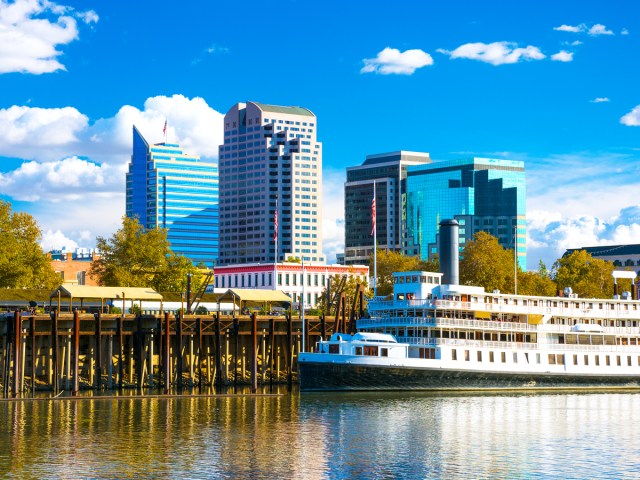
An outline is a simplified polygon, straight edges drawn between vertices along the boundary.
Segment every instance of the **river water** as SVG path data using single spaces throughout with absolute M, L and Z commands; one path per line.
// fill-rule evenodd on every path
M 441 395 L 410 393 L 293 393 L 270 396 L 240 396 L 102 399 L 0 402 L 0 478 L 271 478 L 332 479 L 463 478 L 564 478 L 579 479 L 606 478 L 640 478 L 640 394 L 602 393 L 595 394 Z

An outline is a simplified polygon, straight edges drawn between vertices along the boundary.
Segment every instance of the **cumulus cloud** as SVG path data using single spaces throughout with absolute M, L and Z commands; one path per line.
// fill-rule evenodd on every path
M 610 99 L 606 97 L 598 97 L 590 101 L 590 103 L 603 103 L 610 102 Z
M 568 52 L 563 50 L 553 55 L 551 55 L 551 59 L 554 61 L 566 62 L 570 62 L 573 61 L 573 52 Z
M 490 44 L 480 43 L 472 43 L 464 44 L 452 51 L 439 49 L 438 52 L 449 55 L 451 59 L 462 58 L 476 60 L 494 65 L 513 64 L 523 60 L 540 60 L 546 58 L 539 48 L 534 46 L 528 46 L 524 48 L 517 47 L 517 44 L 510 42 L 495 42 Z
M 18 168 L 0 174 L 0 194 L 18 202 L 30 202 L 28 210 L 37 218 L 44 231 L 60 232 L 81 246 L 93 246 L 97 235 L 110 235 L 118 226 L 125 209 L 125 176 L 132 149 L 132 127 L 134 123 L 150 143 L 163 142 L 162 128 L 166 119 L 168 123 L 167 141 L 181 145 L 186 152 L 211 160 L 217 159 L 217 147 L 222 141 L 222 129 L 223 115 L 207 105 L 202 98 L 189 99 L 179 94 L 170 97 L 160 96 L 147 99 L 142 109 L 128 105 L 123 106 L 113 117 L 103 118 L 91 123 L 86 115 L 71 107 L 53 109 L 19 106 L 0 109 L 0 157 L 20 158 L 26 160 Z M 59 248 L 64 245 L 52 245 L 52 239 L 48 247 Z M 64 201 L 64 210 L 59 206 Z M 49 239 L 59 238 L 54 235 Z
M 67 45 L 78 38 L 78 31 L 76 17 L 86 24 L 98 22 L 99 17 L 94 11 L 78 12 L 72 8 L 45 0 L 15 0 L 12 4 L 4 0 L 0 0 L 0 73 L 18 72 L 36 74 L 49 73 L 66 69 L 57 59 L 63 53 L 56 48 L 60 45 Z
M 595 24 L 589 27 L 584 23 L 582 23 L 578 25 L 568 25 L 564 24 L 558 27 L 554 27 L 554 30 L 559 31 L 574 33 L 586 33 L 591 36 L 608 35 L 614 35 L 613 31 L 607 29 L 605 25 L 601 24 Z
M 346 179 L 346 172 L 343 170 L 336 170 L 325 168 L 323 170 L 323 248 L 327 263 L 336 263 L 336 254 L 344 252 L 344 183 Z
M 48 252 L 52 250 L 64 249 L 72 251 L 79 247 L 78 243 L 74 240 L 68 237 L 62 232 L 59 230 L 54 231 L 52 230 L 48 230 L 43 233 L 40 244 L 44 251 Z
M 527 213 L 528 234 L 527 245 L 527 254 L 530 268 L 537 267 L 538 260 L 542 259 L 549 266 L 568 249 L 593 246 L 640 243 L 640 205 L 632 205 L 621 209 L 610 217 L 606 218 L 591 215 L 569 216 L 563 216 L 555 212 L 550 212 L 542 210 L 535 210 Z
M 638 105 L 620 119 L 620 123 L 629 126 L 640 126 L 640 105 Z
M 363 61 L 364 65 L 360 71 L 362 73 L 397 74 L 410 75 L 414 73 L 416 69 L 434 64 L 431 55 L 419 49 L 408 50 L 401 52 L 397 49 L 387 47 L 377 54 L 376 58 L 364 59 Z
M 624 28 L 623 28 L 620 33 L 622 35 L 628 35 L 629 33 L 628 29 Z

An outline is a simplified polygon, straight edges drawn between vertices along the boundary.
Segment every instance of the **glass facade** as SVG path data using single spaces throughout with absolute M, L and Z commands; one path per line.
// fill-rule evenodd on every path
M 485 231 L 497 237 L 502 246 L 510 250 L 517 246 L 517 258 L 519 266 L 526 271 L 526 211 L 524 162 L 518 161 L 476 158 L 435 163 L 409 168 L 407 175 L 407 237 L 404 247 L 405 253 L 427 259 L 438 253 L 438 237 L 440 220 L 455 219 L 459 221 L 460 244 L 461 250 L 465 242 L 471 240 L 476 232 Z
M 142 225 L 148 229 L 160 227 L 167 229 L 168 239 L 174 252 L 188 258 L 195 264 L 203 263 L 209 267 L 214 267 L 218 257 L 218 171 L 215 163 L 201 161 L 199 157 L 184 154 L 179 145 L 171 144 L 149 145 L 134 126 L 133 133 L 133 152 L 127 175 L 127 195 L 126 216 L 137 217 Z

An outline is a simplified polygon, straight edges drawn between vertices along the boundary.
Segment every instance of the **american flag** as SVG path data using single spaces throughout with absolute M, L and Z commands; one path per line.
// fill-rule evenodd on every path
M 274 233 L 273 240 L 276 241 L 278 236 L 278 212 L 277 207 L 274 214 Z
M 167 120 L 166 119 L 164 124 L 163 131 L 163 135 L 166 135 L 167 124 Z
M 371 206 L 371 221 L 372 227 L 371 232 L 371 236 L 373 236 L 375 232 L 376 224 L 376 203 L 375 192 L 374 194 Z

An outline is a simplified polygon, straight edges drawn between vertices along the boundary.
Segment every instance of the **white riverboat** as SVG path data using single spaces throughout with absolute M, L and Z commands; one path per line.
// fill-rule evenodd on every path
M 615 299 L 579 298 L 568 290 L 563 297 L 543 297 L 485 292 L 481 287 L 441 284 L 443 274 L 415 271 L 394 274 L 394 293 L 391 299 L 374 299 L 369 302 L 370 318 L 358 319 L 356 335 L 334 333 L 329 340 L 317 342 L 314 352 L 300 354 L 299 369 L 302 390 L 433 389 L 610 388 L 640 388 L 640 302 L 632 299 L 628 292 Z

